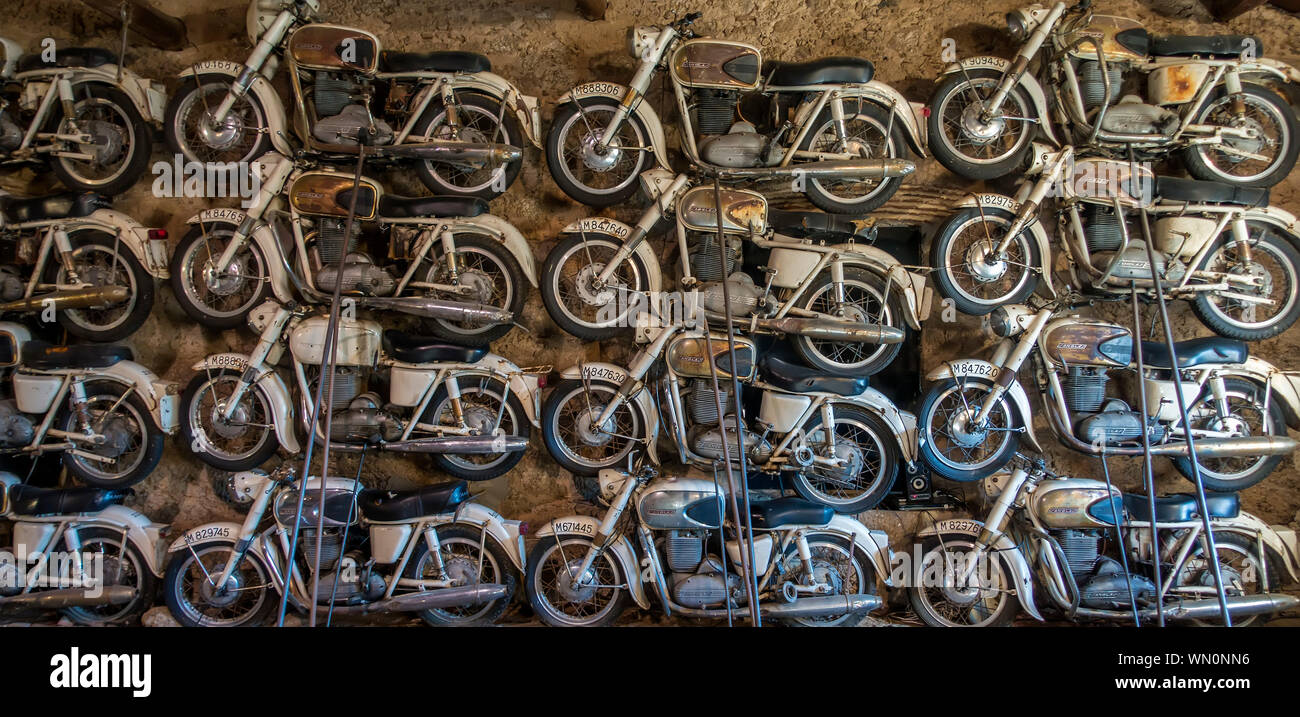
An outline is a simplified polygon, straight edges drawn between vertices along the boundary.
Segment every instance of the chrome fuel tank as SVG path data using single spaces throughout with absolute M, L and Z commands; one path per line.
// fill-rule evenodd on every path
M 723 495 L 711 480 L 682 477 L 671 477 L 655 480 L 640 494 L 637 504 L 638 515 L 647 527 L 658 530 L 684 529 L 684 530 L 720 528 L 723 515 Z

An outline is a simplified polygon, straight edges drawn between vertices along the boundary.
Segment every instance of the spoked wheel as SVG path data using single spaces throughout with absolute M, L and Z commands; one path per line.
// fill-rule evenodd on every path
M 67 149 L 90 157 L 55 156 L 51 169 L 66 186 L 84 191 L 93 191 L 108 195 L 120 194 L 131 186 L 146 169 L 152 148 L 149 128 L 127 95 L 117 88 L 83 84 L 74 88 L 74 94 L 86 95 L 74 103 L 74 118 L 64 118 L 59 125 L 59 133 L 73 133 L 69 119 L 74 119 L 77 132 L 92 137 L 88 143 L 71 143 Z
M 204 326 L 219 329 L 226 329 L 241 326 L 252 309 L 264 301 L 270 290 L 268 281 L 269 269 L 266 259 L 254 241 L 248 240 L 228 266 L 218 269 L 216 265 L 235 233 L 237 225 L 225 222 L 210 222 L 193 225 L 177 246 L 170 266 L 170 280 L 176 300 L 189 316 Z
M 935 472 L 948 479 L 963 482 L 977 481 L 989 476 L 1013 458 L 1019 442 L 1017 430 L 1022 424 L 1021 419 L 1007 403 L 1005 395 L 995 404 L 987 416 L 975 416 L 991 387 L 989 383 L 968 378 L 941 380 L 932 385 L 924 395 L 918 418 L 918 427 L 921 433 L 920 449 L 923 459 Z
M 1286 436 L 1286 425 L 1276 398 L 1268 403 L 1268 412 L 1265 411 L 1266 399 L 1264 389 L 1243 379 L 1224 379 L 1227 415 L 1220 415 L 1220 407 L 1208 384 L 1201 395 L 1188 408 L 1188 417 L 1193 428 L 1221 433 L 1228 437 L 1269 436 Z M 1243 490 L 1263 480 L 1277 467 L 1284 456 L 1278 455 L 1246 455 L 1209 458 L 1199 458 L 1201 477 L 1207 489 L 1222 492 L 1234 492 Z M 1190 480 L 1193 476 L 1191 461 L 1186 458 L 1177 458 L 1173 460 L 1179 472 Z
M 800 147 L 807 151 L 842 154 L 846 153 L 862 159 L 906 159 L 907 151 L 901 123 L 893 121 L 888 110 L 869 101 L 845 102 L 845 138 L 841 140 L 829 107 L 824 110 Z M 807 194 L 811 203 L 824 211 L 836 213 L 865 214 L 882 206 L 893 196 L 903 181 L 900 176 L 881 179 L 808 180 Z
M 184 548 L 174 556 L 168 566 L 164 579 L 164 597 L 169 610 L 176 620 L 186 627 L 228 627 L 260 625 L 277 605 L 276 594 L 266 567 L 252 553 L 246 553 L 227 581 L 221 585 L 216 584 L 234 554 L 234 544 L 230 542 L 210 542 Z
M 811 575 L 802 560 L 794 543 L 790 543 L 781 559 L 785 577 L 797 586 L 830 585 L 832 595 L 875 594 L 874 573 L 861 560 L 858 552 L 851 549 L 842 538 L 820 535 L 814 535 L 807 538 L 812 567 Z M 785 620 L 790 624 L 808 627 L 847 627 L 856 626 L 866 619 L 868 611 L 827 617 L 798 617 Z
M 514 392 L 510 392 L 501 380 L 484 376 L 466 375 L 446 379 L 457 381 L 461 393 L 460 404 L 461 416 L 473 431 L 472 435 L 516 436 L 528 440 L 532 428 L 522 404 Z M 505 474 L 523 458 L 524 450 L 503 453 L 467 454 L 442 453 L 433 455 L 434 465 L 455 477 L 473 481 L 486 480 Z M 457 425 L 455 409 L 444 384 L 438 388 L 422 421 L 432 425 Z
M 406 577 L 425 580 L 452 579 L 460 586 L 484 584 L 503 584 L 509 587 L 504 597 L 486 603 L 429 609 L 418 613 L 429 625 L 455 627 L 488 625 L 496 621 L 511 603 L 516 585 L 516 579 L 510 568 L 511 563 L 501 547 L 492 538 L 482 536 L 477 528 L 464 525 L 445 525 L 437 528 L 441 559 L 445 573 L 440 573 L 425 540 L 419 541 L 406 572 Z
M 652 163 L 649 134 L 639 118 L 632 113 L 623 121 L 614 137 L 604 148 L 600 148 L 600 139 L 619 107 L 619 102 L 610 98 L 590 98 L 568 103 L 558 108 L 546 141 L 547 165 L 558 186 L 573 199 L 590 206 L 609 206 L 623 202 L 637 190 L 637 179 Z
M 236 99 L 225 119 L 219 123 L 213 122 L 213 114 L 223 102 L 231 88 L 233 78 L 224 74 L 184 75 L 164 114 L 164 133 L 169 146 L 188 160 L 206 165 L 246 162 L 252 162 L 271 148 L 271 138 L 265 109 L 251 91 Z
M 122 533 L 104 528 L 91 527 L 79 529 L 80 548 L 76 551 L 83 555 L 83 565 L 96 573 L 89 576 L 101 580 L 104 586 L 127 586 L 135 593 L 129 602 L 119 604 L 66 608 L 63 613 L 71 620 L 83 625 L 121 624 L 133 621 L 153 603 L 156 586 L 156 579 L 143 555 L 135 543 L 123 539 Z
M 608 237 L 572 235 L 561 240 L 551 251 L 543 268 L 540 286 L 544 305 L 553 320 L 566 332 L 586 341 L 595 341 L 612 338 L 635 326 L 636 313 L 648 296 L 648 270 L 634 254 L 616 268 L 607 283 L 600 283 L 600 275 L 613 259 L 622 244 Z
M 270 403 L 262 391 L 255 386 L 247 387 L 230 419 L 224 418 L 223 413 L 241 379 L 241 372 L 234 369 L 219 369 L 197 374 L 188 384 L 181 398 L 181 436 L 186 446 L 207 464 L 228 471 L 249 470 L 262 464 L 274 453 L 278 445 Z
M 618 386 L 603 381 L 567 379 L 559 383 L 548 396 L 542 408 L 542 423 L 544 439 L 549 452 L 564 468 L 579 475 L 594 476 L 602 469 L 625 465 L 627 456 L 643 442 L 647 424 L 632 401 L 624 402 L 606 423 L 600 425 L 600 417 L 618 390 Z
M 890 292 L 885 279 L 861 269 L 850 267 L 844 269 L 843 300 L 838 297 L 831 273 L 827 271 L 818 276 L 811 287 L 797 300 L 799 308 L 838 318 L 858 324 L 882 325 L 907 331 L 899 290 L 896 286 Z M 902 344 L 874 344 L 794 336 L 791 341 L 800 355 L 811 366 L 837 376 L 870 376 L 886 368 L 901 350 Z
M 541 538 L 529 553 L 525 583 L 530 604 L 537 616 L 549 625 L 558 627 L 603 626 L 611 624 L 622 612 L 628 600 L 628 591 L 620 586 L 627 582 L 610 550 L 601 551 L 585 574 L 578 574 L 592 541 L 588 537 L 551 535 Z
M 447 107 L 440 101 L 432 102 L 413 129 L 412 136 L 428 140 L 443 139 L 474 143 L 506 145 L 522 148 L 525 141 L 522 129 L 512 109 L 507 107 L 503 113 L 499 100 L 478 94 L 460 93 L 454 99 L 458 127 L 452 127 L 448 120 Z M 476 197 L 489 200 L 505 191 L 520 174 L 523 157 L 503 165 L 485 166 L 426 160 L 416 164 L 416 169 L 423 183 L 434 193 Z
M 1300 147 L 1300 129 L 1293 110 L 1277 93 L 1258 85 L 1243 84 L 1241 94 L 1231 95 L 1221 88 L 1199 113 L 1194 123 L 1245 131 L 1250 137 L 1225 137 L 1224 145 L 1200 144 L 1185 149 L 1183 157 L 1189 173 L 1200 179 L 1251 187 L 1270 187 L 1283 180 L 1294 167 Z
M 154 280 L 134 255 L 112 236 L 98 231 L 78 231 L 70 238 L 73 244 L 72 263 L 78 279 L 93 287 L 125 287 L 128 295 L 124 301 L 103 306 L 59 309 L 56 314 L 60 324 L 75 336 L 94 341 L 117 341 L 130 336 L 146 321 L 154 303 Z M 53 279 L 56 284 L 69 285 L 73 281 L 63 263 L 58 262 Z
M 966 564 L 974 557 L 975 546 L 968 535 L 954 534 L 927 539 L 923 546 L 923 556 L 915 574 L 909 577 L 908 598 L 913 609 L 925 624 L 934 627 L 983 627 L 1008 625 L 1014 620 L 1019 608 L 1010 574 L 996 551 L 987 551 L 968 578 L 963 579 Z
M 1199 292 L 1193 305 L 1196 314 L 1210 328 L 1222 336 L 1248 341 L 1260 340 L 1278 335 L 1294 324 L 1300 313 L 1300 253 L 1286 236 L 1279 235 L 1279 230 L 1267 225 L 1253 224 L 1247 226 L 1250 237 L 1248 260 L 1237 242 L 1233 241 L 1230 228 L 1221 235 L 1200 266 L 1201 270 L 1254 280 L 1258 284 L 1248 287 L 1234 286 L 1233 292 L 1261 301 L 1225 296 L 1217 292 Z
M 969 179 L 992 179 L 1007 175 L 1018 167 L 1031 150 L 1036 123 L 1024 120 L 1036 117 L 1033 106 L 1019 87 L 1013 88 L 996 116 L 985 116 L 984 110 L 1001 80 L 1002 73 L 994 70 L 967 70 L 946 75 L 937 87 L 929 105 L 930 113 L 927 120 L 930 149 L 941 164 L 956 174 Z
M 1276 556 L 1267 550 L 1261 555 L 1261 546 L 1240 534 L 1216 532 L 1215 537 L 1220 573 L 1226 596 L 1253 595 L 1278 589 L 1283 568 Z M 1211 599 L 1218 587 L 1209 562 L 1205 559 L 1206 553 L 1204 541 L 1200 541 L 1195 552 L 1186 562 L 1175 583 L 1177 588 L 1192 588 Z M 1233 627 L 1245 627 L 1259 625 L 1268 619 L 1263 615 L 1233 617 Z M 1193 621 L 1195 625 L 1206 626 L 1223 625 L 1219 619 Z M 1265 586 L 1265 574 L 1269 578 Z
M 796 474 L 793 481 L 796 491 L 804 498 L 830 507 L 841 513 L 853 514 L 871 509 L 888 495 L 899 469 L 897 445 L 888 427 L 880 417 L 860 409 L 841 404 L 834 407 L 834 428 L 835 446 L 831 448 L 828 434 L 819 416 L 805 428 L 805 444 L 814 456 L 841 459 L 843 464 L 837 467 L 814 463 Z M 801 457 L 796 447 L 796 461 Z
M 940 227 L 932 242 L 931 259 L 936 287 L 943 296 L 952 300 L 958 310 L 969 315 L 985 315 L 1004 304 L 1022 302 L 1036 289 L 1038 281 L 1038 270 L 1042 263 L 1036 243 L 1026 228 L 1009 242 L 1004 252 L 999 256 L 995 250 L 1014 220 L 1014 215 L 1007 210 L 988 207 L 970 207 L 957 212 Z
M 517 260 L 501 242 L 489 236 L 459 233 L 454 236 L 456 277 L 453 281 L 447 256 L 441 253 L 434 257 L 425 277 L 425 282 L 464 287 L 467 292 L 446 298 L 477 303 L 511 312 L 518 321 L 523 311 L 527 297 L 527 283 Z M 443 319 L 432 319 L 424 323 L 435 335 L 460 344 L 475 346 L 485 346 L 509 332 L 513 327 L 513 323 L 491 324 Z
M 79 452 L 66 451 L 62 453 L 63 463 L 77 479 L 88 485 L 106 489 L 120 489 L 135 484 L 147 477 L 161 459 L 164 446 L 164 434 L 154 423 L 149 409 L 140 396 L 123 385 L 108 381 L 88 381 L 83 384 L 86 396 L 83 413 L 64 406 L 56 425 L 62 430 L 74 435 L 84 435 L 88 429 L 102 438 L 102 442 L 94 444 L 79 444 Z M 87 420 L 84 426 L 81 415 Z

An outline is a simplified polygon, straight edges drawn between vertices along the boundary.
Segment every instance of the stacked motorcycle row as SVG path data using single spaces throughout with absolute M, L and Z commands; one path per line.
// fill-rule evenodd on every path
M 60 550 L 75 555 L 64 581 L 27 581 L 25 561 L 3 564 L 0 606 L 57 609 L 82 624 L 129 623 L 161 597 L 184 626 L 262 625 L 282 606 L 333 614 L 411 613 L 436 626 L 493 623 L 522 592 L 540 620 L 556 626 L 611 625 L 629 603 L 669 615 L 730 619 L 733 613 L 815 626 L 860 625 L 895 592 L 930 626 L 1005 625 L 1015 618 L 1252 623 L 1300 603 L 1276 589 L 1300 578 L 1297 534 L 1241 511 L 1238 493 L 1266 478 L 1298 445 L 1286 430 L 1300 430 L 1300 376 L 1251 355 L 1248 343 L 1284 333 L 1300 315 L 1300 228 L 1268 195 L 1296 164 L 1300 124 L 1278 88 L 1300 81 L 1300 70 L 1264 57 L 1256 37 L 1153 36 L 1137 23 L 1077 5 L 1031 6 L 1007 16 L 1017 58 L 969 57 L 946 67 L 928 104 L 908 101 L 860 57 L 774 63 L 753 45 L 695 34 L 696 13 L 627 34 L 636 72 L 627 85 L 595 80 L 560 96 L 545 136 L 539 106 L 474 53 L 385 51 L 375 34 L 322 21 L 317 0 L 253 0 L 246 19 L 253 50 L 244 62 L 204 61 L 181 72 L 170 94 L 95 47 L 31 54 L 3 39 L 0 147 L 8 164 L 46 163 L 68 192 L 0 201 L 0 313 L 53 315 L 76 344 L 47 344 L 18 322 L 0 322 L 0 358 L 9 379 L 0 404 L 0 452 L 26 458 L 57 452 L 78 488 L 43 488 L 1 472 L 0 513 L 12 520 L 13 550 L 47 569 Z M 251 165 L 258 190 L 244 206 L 202 210 L 178 242 L 110 207 L 144 173 L 159 128 L 173 152 L 217 171 Z M 1014 196 L 972 192 L 933 233 L 928 266 L 908 266 L 880 246 L 870 212 L 886 204 L 927 153 L 970 181 L 1022 175 Z M 502 477 L 521 461 L 535 429 L 557 465 L 587 484 L 605 514 L 558 517 L 534 533 L 471 499 L 467 482 Z M 117 345 L 149 317 L 160 279 L 194 321 L 210 329 L 252 329 L 252 351 L 207 356 L 184 387 L 162 380 Z M 168 435 L 223 476 L 215 487 L 246 519 L 198 526 L 179 536 L 122 504 L 158 464 Z M 489 206 L 519 176 L 527 143 L 543 149 L 552 178 L 569 197 L 595 208 L 648 199 L 636 224 L 596 215 L 567 225 L 539 268 L 529 239 Z M 936 292 L 962 313 L 984 317 L 999 341 L 988 358 L 944 356 L 912 412 L 870 385 L 928 320 Z M 853 516 L 882 503 L 900 476 L 934 475 L 981 488 L 987 517 L 942 520 L 922 530 L 916 564 Z M 556 326 L 583 341 L 632 340 L 628 365 L 521 366 L 491 349 L 516 323 L 533 288 Z M 411 490 L 371 490 L 357 477 L 310 476 L 298 468 L 314 448 L 364 456 L 376 451 L 427 455 L 444 481 Z M 1107 456 L 1169 457 L 1196 493 L 1130 496 L 1112 487 Z M 1184 299 L 1216 337 L 1178 340 L 1143 341 L 1138 304 Z M 1103 479 L 1059 476 L 1043 460 L 1028 383 L 1060 444 L 1099 459 Z M 393 195 L 364 171 L 389 165 L 413 169 L 432 196 Z M 774 209 L 753 182 L 789 179 L 820 212 Z M 679 162 L 647 94 L 660 76 L 676 105 Z M 1100 302 L 1132 302 L 1133 327 L 1079 313 Z M 747 475 L 777 479 L 785 497 L 747 491 Z M 1156 175 L 1151 164 L 1176 157 L 1195 179 Z M 416 334 L 383 325 L 395 313 L 415 318 Z M 649 243 L 666 226 L 664 252 Z

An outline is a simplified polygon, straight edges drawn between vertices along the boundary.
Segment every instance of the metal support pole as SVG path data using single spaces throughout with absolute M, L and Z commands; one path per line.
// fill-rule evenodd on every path
M 1149 513 L 1152 517 L 1150 528 L 1153 551 L 1158 551 L 1160 545 L 1157 526 L 1155 501 L 1156 492 L 1150 447 L 1150 437 L 1144 422 L 1149 415 L 1145 389 L 1145 371 L 1144 352 L 1142 346 L 1142 327 L 1136 282 L 1130 282 L 1131 302 L 1133 307 L 1135 339 L 1134 350 L 1137 361 L 1140 409 L 1143 422 L 1141 437 L 1144 457 L 1143 470 L 1144 483 L 1146 490 Z M 1153 576 L 1158 589 L 1162 585 L 1160 561 L 1158 555 L 1153 555 Z M 1165 625 L 1162 596 L 1159 592 L 1156 599 L 1157 625 L 1161 627 Z
M 1108 493 L 1112 498 L 1111 510 L 1115 523 L 1115 533 L 1118 549 L 1124 570 L 1129 599 L 1136 627 L 1141 627 L 1140 615 L 1133 590 L 1132 575 L 1124 542 L 1124 537 L 1122 525 L 1123 508 L 1121 503 L 1118 507 L 1114 505 L 1113 498 L 1115 491 L 1111 479 L 1104 448 L 1100 458 Z
M 343 529 L 340 546 L 346 548 L 350 528 L 355 518 L 355 512 L 358 508 L 357 500 L 361 487 L 361 477 L 364 466 L 367 446 L 363 446 L 359 456 L 358 465 L 354 482 L 354 487 L 348 513 L 348 517 Z M 325 626 L 330 628 L 334 610 L 340 576 L 342 572 L 342 561 L 345 553 L 341 549 L 334 572 Z

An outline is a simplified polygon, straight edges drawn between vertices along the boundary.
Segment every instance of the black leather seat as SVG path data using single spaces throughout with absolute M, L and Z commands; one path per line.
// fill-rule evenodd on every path
M 87 487 L 82 487 L 67 489 L 51 489 L 25 485 L 16 485 L 9 489 L 10 508 L 14 513 L 24 515 L 42 515 L 98 512 L 112 505 L 121 503 L 133 492 L 129 489 L 109 490 Z
M 864 377 L 842 377 L 830 376 L 768 352 L 760 361 L 767 382 L 779 388 L 798 393 L 821 392 L 847 396 L 860 394 L 868 388 L 868 379 Z
M 402 521 L 451 511 L 468 499 L 468 483 L 462 479 L 409 490 L 392 491 L 388 490 L 368 489 L 361 491 L 358 496 L 358 505 L 363 516 L 374 521 Z
M 383 337 L 385 350 L 393 358 L 399 361 L 410 363 L 456 362 L 475 363 L 488 353 L 486 348 L 474 348 L 446 343 L 437 338 L 415 335 L 391 329 L 385 331 Z
M 1191 494 L 1179 494 L 1156 497 L 1155 504 L 1156 522 L 1185 522 L 1193 520 L 1198 516 L 1196 499 Z M 1237 517 L 1241 511 L 1237 493 L 1206 493 L 1206 505 L 1211 517 L 1228 519 Z M 1133 520 L 1143 522 L 1151 522 L 1151 513 L 1147 495 L 1124 494 L 1122 504 Z
M 105 196 L 88 192 L 83 193 L 65 192 L 35 197 L 0 197 L 0 210 L 8 223 L 22 223 L 55 219 L 84 217 L 99 209 L 111 207 L 111 200 Z
M 1161 176 L 1156 179 L 1156 196 L 1166 201 L 1208 203 L 1221 203 L 1255 207 L 1268 205 L 1270 196 L 1268 188 L 1254 188 L 1237 186 L 1210 181 Z
M 820 526 L 829 523 L 835 513 L 832 508 L 799 498 L 780 498 L 767 501 L 751 503 L 750 509 L 752 526 L 756 529 L 770 529 L 788 525 L 807 525 Z
M 779 232 L 790 236 L 801 237 L 826 234 L 842 235 L 846 241 L 850 237 L 869 240 L 875 237 L 874 222 L 856 220 L 849 216 L 819 212 L 791 211 L 768 209 L 768 224 Z
M 385 50 L 380 53 L 379 72 L 392 73 L 425 71 L 446 72 L 491 72 L 491 64 L 489 58 L 479 54 L 461 51 L 438 51 L 422 53 L 398 52 Z
M 386 218 L 453 217 L 476 217 L 486 213 L 490 207 L 486 201 L 473 197 L 454 197 L 444 196 L 422 197 L 408 197 L 385 194 L 379 202 L 379 215 Z
M 74 47 L 72 48 L 56 48 L 54 62 L 46 62 L 42 57 L 42 53 L 23 54 L 18 61 L 15 72 L 21 73 L 51 67 L 84 67 L 91 68 L 109 64 L 118 64 L 118 56 L 107 49 L 88 47 Z
M 30 340 L 23 344 L 21 350 L 21 363 L 26 367 L 41 370 L 53 370 L 69 368 L 105 368 L 114 365 L 120 361 L 133 359 L 133 353 L 129 347 L 110 345 L 58 345 L 36 340 Z
M 1239 56 L 1248 48 L 1247 41 L 1254 43 L 1249 46 L 1256 57 L 1263 57 L 1263 44 L 1257 36 L 1245 35 L 1226 35 L 1189 36 L 1185 35 L 1153 36 L 1150 41 L 1150 55 L 1158 57 L 1183 56 L 1197 55 L 1204 56 Z
M 1217 337 L 1205 337 L 1175 342 L 1174 347 L 1177 355 L 1179 368 L 1187 368 L 1208 363 L 1243 363 L 1248 358 L 1248 347 L 1245 342 Z M 1150 367 L 1167 369 L 1172 368 L 1168 344 L 1142 341 L 1143 362 Z
M 869 82 L 874 75 L 874 66 L 869 60 L 855 57 L 830 57 L 801 63 L 771 62 L 763 69 L 769 77 L 768 85 L 781 87 L 808 85 L 829 84 L 864 83 Z

